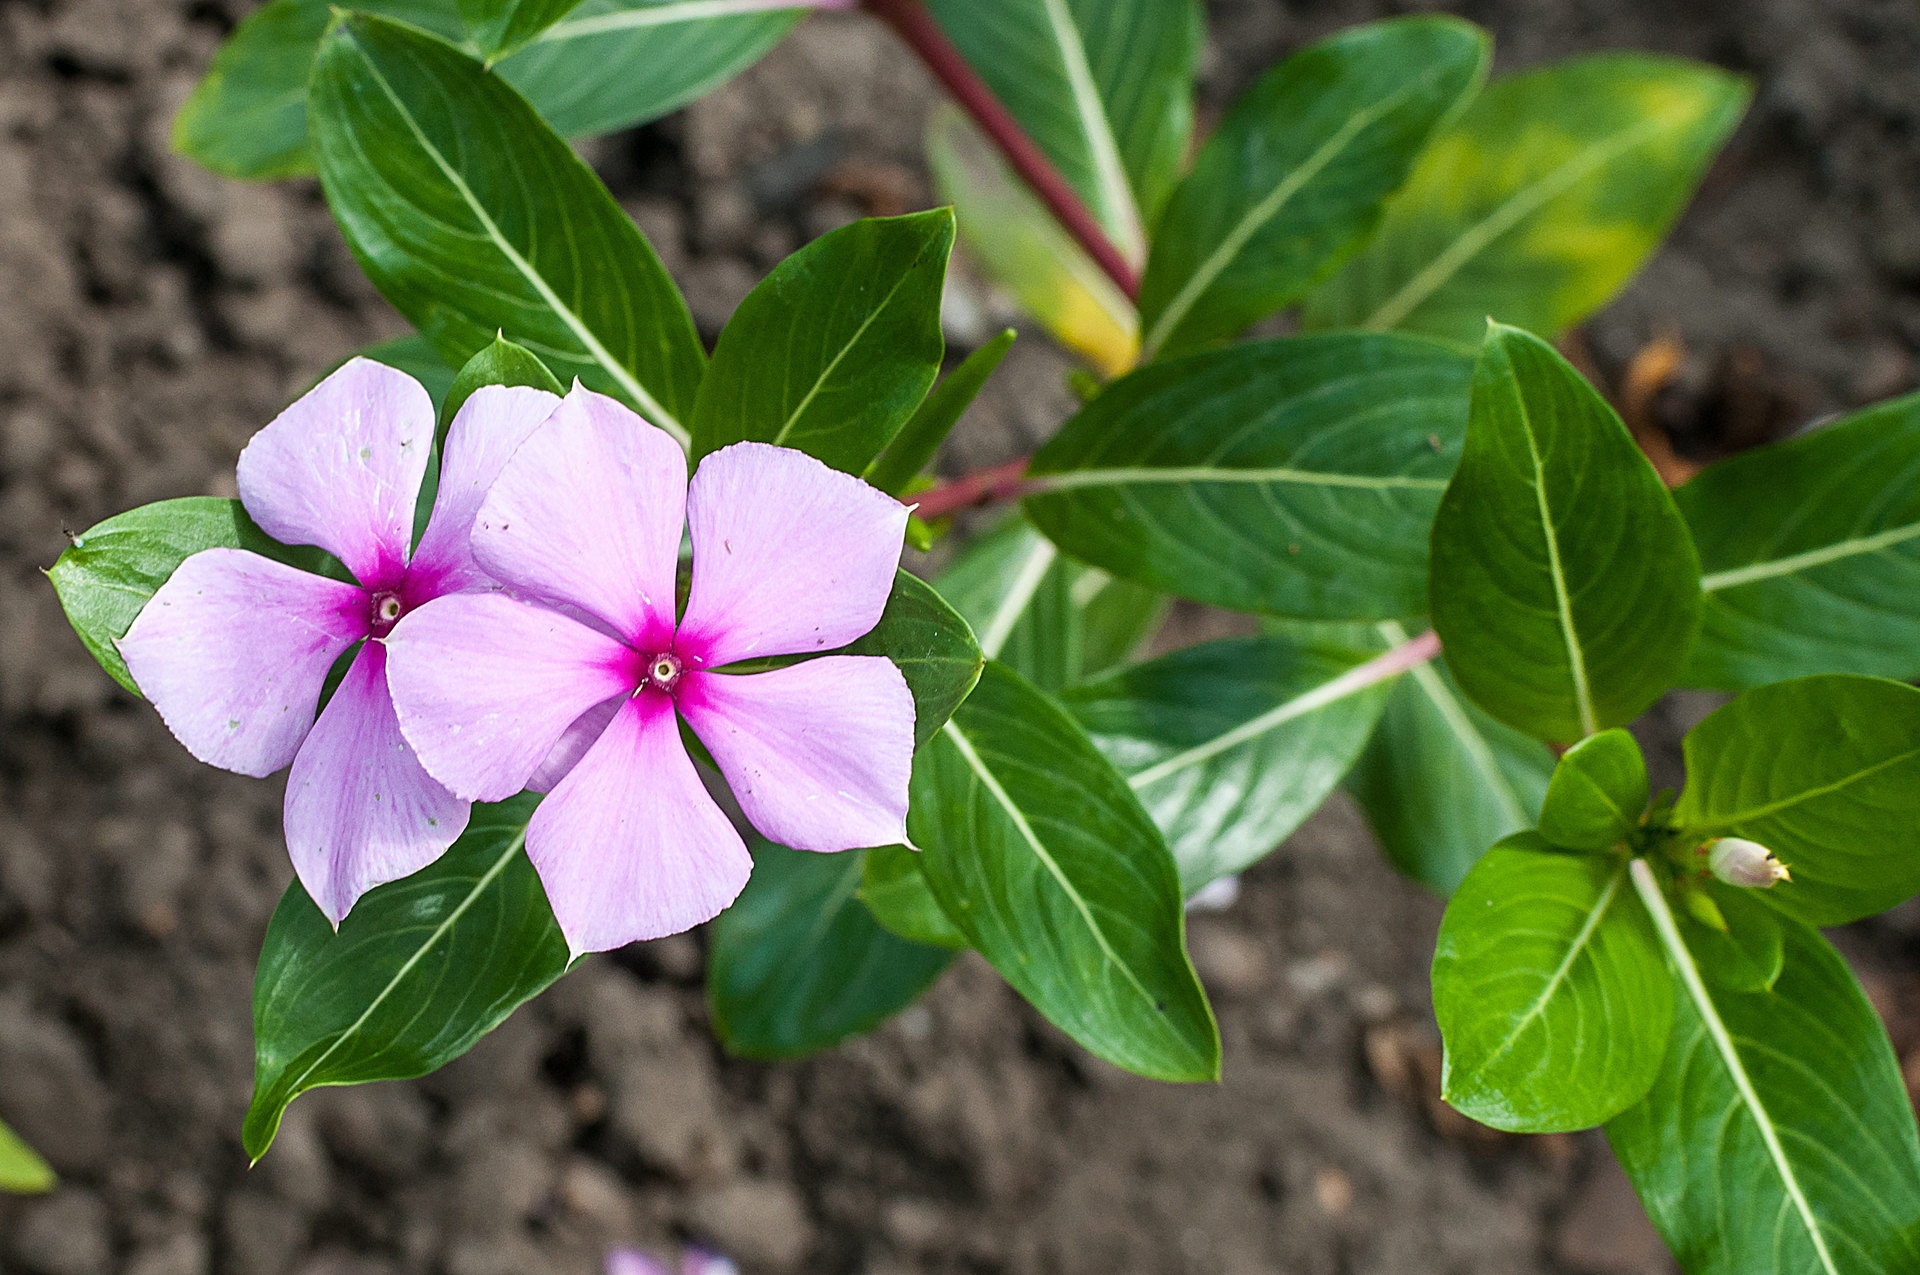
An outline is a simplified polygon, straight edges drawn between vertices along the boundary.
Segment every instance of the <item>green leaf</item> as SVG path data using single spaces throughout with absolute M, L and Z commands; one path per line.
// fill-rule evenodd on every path
M 1529 1132 L 1575 1130 L 1603 1122 L 1644 1097 L 1660 1069 L 1673 1016 L 1673 990 L 1653 927 L 1628 884 L 1628 861 L 1623 857 L 1556 852 L 1536 835 L 1522 832 L 1487 851 L 1450 900 L 1439 933 L 1432 974 L 1435 1009 L 1445 1045 L 1442 1097 L 1460 1112 L 1498 1129 Z
M 243 1136 L 247 1152 L 256 1162 L 270 1146 L 287 1104 L 310 1088 L 425 1075 L 468 1050 L 520 1005 L 556 980 L 568 968 L 568 949 L 523 847 L 528 821 L 539 798 L 527 793 L 503 803 L 474 806 L 467 831 L 439 861 L 412 876 L 377 888 L 361 898 L 336 932 L 295 881 L 269 922 L 255 985 L 256 1079 Z
M 1066 553 L 1118 576 L 1196 601 L 1305 620 L 1378 620 L 1421 615 L 1426 609 L 1427 559 L 1424 537 L 1458 454 L 1472 373 L 1467 359 L 1438 343 L 1391 335 L 1339 334 L 1250 344 L 1153 365 L 1116 382 L 1084 408 L 1037 455 L 1028 475 L 1040 490 L 1025 501 L 1032 521 Z
M 116 646 L 151 597 L 185 559 L 210 547 L 242 548 L 308 570 L 320 570 L 327 559 L 317 550 L 284 547 L 257 528 L 237 500 L 194 496 L 148 504 L 106 520 L 75 538 L 48 572 L 69 621 L 90 654 L 123 688 L 140 694 Z
M 1620 844 L 1640 822 L 1650 798 L 1650 782 L 1641 749 L 1631 734 L 1616 727 L 1575 743 L 1560 759 L 1549 782 L 1539 821 L 1539 833 L 1554 846 L 1580 850 L 1603 850 Z
M 1765 845 L 1792 875 L 1766 891 L 1766 901 L 1813 925 L 1834 925 L 1877 913 L 1920 891 L 1920 691 L 1897 682 L 1846 675 L 1826 675 L 1767 685 L 1745 693 L 1692 728 L 1683 743 L 1688 782 L 1673 813 L 1682 835 L 1695 844 L 1709 837 L 1736 835 Z
M 1540 738 L 1568 741 L 1632 720 L 1668 688 L 1684 663 L 1699 623 L 1699 564 L 1684 524 L 1656 473 L 1606 402 L 1546 342 L 1518 330 L 1491 323 L 1475 375 L 1467 442 L 1432 529 L 1431 617 L 1460 686 L 1496 718 Z
M 916 714 L 916 747 L 923 746 L 941 727 L 974 688 L 985 659 L 965 621 L 930 585 L 901 570 L 877 626 L 843 650 L 845 654 L 886 656 L 899 667 L 914 698 Z
M 1494 720 L 1462 695 L 1441 661 L 1412 668 L 1394 687 L 1374 736 L 1345 781 L 1391 863 L 1406 875 L 1444 895 L 1451 893 L 1489 845 L 1535 824 L 1555 761 L 1546 746 Z M 1410 636 L 1398 623 L 1380 626 L 1386 645 L 1398 646 Z
M 873 487 L 899 497 L 933 458 L 936 451 L 1001 362 L 1016 338 L 1015 329 L 1007 328 L 970 354 L 929 393 L 884 451 L 867 467 L 864 476 Z
M 1140 295 L 1144 358 L 1186 352 L 1238 332 L 1300 298 L 1362 244 L 1380 219 L 1383 202 L 1403 181 L 1429 139 L 1483 79 L 1491 42 L 1478 28 L 1456 19 L 1428 15 L 1348 28 L 1293 55 L 1269 71 L 1233 104 L 1172 196 L 1155 232 Z
M 1176 867 L 1161 837 L 1129 788 L 1062 707 L 997 663 L 989 663 L 977 689 L 943 730 L 915 759 L 909 833 L 924 849 L 920 866 L 944 911 L 996 969 L 1045 1016 L 1097 1056 L 1135 1073 L 1166 1080 L 1211 1080 L 1219 1075 L 1219 1039 L 1213 1016 L 1184 949 L 1184 916 Z
M 771 49 L 806 11 L 801 8 L 743 13 L 735 0 L 589 0 L 573 8 L 570 16 L 498 66 L 501 73 L 527 95 L 540 115 L 564 134 L 578 136 L 629 127 L 676 109 L 742 70 Z M 215 55 L 210 69 L 174 119 L 173 147 L 222 175 L 255 181 L 315 172 L 308 138 L 307 89 L 317 47 L 330 22 L 331 0 L 271 0 L 248 15 Z M 457 42 L 464 37 L 458 0 L 366 0 L 355 8 L 402 20 Z
M 498 337 L 476 353 L 459 371 L 442 398 L 439 417 L 442 434 L 474 391 L 485 386 L 518 386 L 540 389 L 556 395 L 564 395 L 566 390 L 541 360 L 524 347 L 502 337 Z
M 1910 395 L 1848 416 L 1819 430 L 1734 456 L 1709 467 L 1673 494 L 1702 555 L 1704 600 L 1701 636 L 1682 678 L 1686 685 L 1735 691 L 1811 673 L 1846 672 L 1910 680 L 1920 676 L 1920 395 Z
M 1056 690 L 1079 677 L 1084 631 L 1079 610 L 1072 602 L 1073 567 L 1062 560 L 1054 547 L 1017 514 L 1007 517 L 965 549 L 940 576 L 940 591 L 978 634 L 982 651 L 1047 690 Z
M 458 374 L 458 369 L 450 365 L 432 344 L 416 333 L 374 344 L 360 351 L 360 355 L 403 371 L 420 382 L 427 390 L 437 407 L 444 403 Z
M 51 1168 L 29 1147 L 4 1125 L 0 1123 L 0 1192 L 19 1194 L 40 1194 L 51 1190 L 58 1182 Z
M 1122 252 L 1136 262 L 1145 255 L 1145 229 L 1176 176 L 1191 133 L 1193 79 L 1202 38 L 1201 17 L 1194 0 L 930 0 L 927 7 L 961 53 L 1085 203 Z
M 967 947 L 966 938 L 941 909 L 920 867 L 920 853 L 903 846 L 879 847 L 867 853 L 863 881 L 856 893 L 882 927 L 905 940 L 953 949 Z
M 567 14 L 581 0 L 458 0 L 461 16 L 481 54 L 491 64 L 522 47 Z
M 1550 337 L 1579 322 L 1612 297 L 1661 241 L 1744 110 L 1751 92 L 1745 80 L 1704 64 L 1640 53 L 1609 53 L 1496 79 L 1424 153 L 1369 244 L 1311 299 L 1304 318 L 1310 328 L 1406 329 L 1464 342 L 1477 340 L 1488 315 Z
M 1838 954 L 1814 930 L 1784 920 L 1785 962 L 1771 990 L 1742 992 L 1706 981 L 1650 873 L 1637 864 L 1635 884 L 1650 907 L 1677 973 L 1677 1014 L 1665 1065 L 1647 1098 L 1608 1123 L 1607 1136 L 1654 1222 L 1688 1275 L 1750 1275 L 1754 1272 L 1819 1272 L 1823 1275 L 1879 1275 L 1920 1270 L 1920 1136 L 1886 1032 Z
M 1158 632 L 1170 608 L 1172 600 L 1158 592 L 1129 581 L 1117 579 L 1095 569 L 1076 569 L 1072 590 L 1081 625 L 1080 675 L 1084 678 L 1103 674 L 1135 659 L 1139 651 Z
M 863 219 L 822 236 L 783 261 L 744 300 L 726 325 L 699 390 L 692 418 L 695 456 L 735 442 L 750 439 L 799 449 L 838 469 L 859 475 L 904 426 L 934 384 L 944 352 L 939 311 L 954 230 L 951 210 L 938 209 L 902 217 Z
M 1771 988 L 1781 972 L 1784 956 L 1783 924 L 1779 913 L 1762 902 L 1752 890 L 1740 889 L 1709 879 L 1687 882 L 1685 888 L 1703 893 L 1726 926 L 1725 930 L 1707 924 L 1684 910 L 1676 913 L 1687 944 L 1705 978 L 1732 991 L 1753 992 Z
M 862 883 L 865 851 L 824 854 L 789 849 L 754 838 L 754 872 L 740 898 L 714 922 L 708 962 L 707 994 L 715 1030 L 730 1053 L 764 1060 L 796 1057 L 822 1050 L 875 1027 L 924 993 L 952 960 L 950 951 L 905 941 L 879 926 L 855 896 Z
M 378 17 L 348 14 L 332 27 L 319 48 L 309 100 L 323 190 L 351 249 L 375 285 L 449 360 L 462 363 L 501 334 L 533 350 L 563 381 L 576 375 L 593 388 L 623 396 L 655 424 L 687 440 L 680 418 L 691 408 L 705 359 L 687 307 L 649 244 L 588 168 L 507 83 L 441 40 Z
M 1064 703 L 1133 788 L 1163 833 L 1179 867 L 1183 891 L 1189 896 L 1212 880 L 1239 872 L 1277 847 L 1330 794 L 1364 747 L 1391 690 L 1391 680 L 1359 681 L 1353 673 L 1371 654 L 1262 636 L 1218 641 L 1183 649 L 1063 692 Z

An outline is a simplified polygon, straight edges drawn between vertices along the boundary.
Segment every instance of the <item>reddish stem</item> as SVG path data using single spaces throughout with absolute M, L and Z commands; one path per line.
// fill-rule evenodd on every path
M 1000 465 L 971 472 L 956 479 L 939 484 L 910 498 L 915 502 L 915 511 L 922 519 L 933 520 L 973 506 L 1017 498 L 1030 487 L 1023 478 L 1032 458 L 1024 456 Z
M 1089 209 L 984 81 L 977 75 L 918 0 L 863 0 L 864 7 L 896 32 L 1003 154 L 1007 161 L 1071 235 L 1129 299 L 1138 300 L 1140 282 L 1138 273 L 1103 230 Z

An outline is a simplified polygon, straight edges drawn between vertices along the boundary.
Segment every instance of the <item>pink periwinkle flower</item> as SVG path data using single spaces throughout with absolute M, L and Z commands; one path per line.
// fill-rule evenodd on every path
M 885 657 L 823 654 L 863 636 L 879 621 L 895 577 L 908 510 L 885 494 L 800 452 L 759 443 L 739 443 L 706 456 L 689 484 L 685 456 L 671 438 L 614 400 L 577 387 L 502 469 L 472 528 L 478 563 L 514 592 L 443 597 L 408 614 L 387 638 L 400 726 L 428 771 L 458 795 L 486 802 L 552 783 L 528 828 L 526 848 L 575 955 L 680 932 L 718 915 L 744 888 L 752 863 L 741 837 L 705 789 L 679 733 L 682 718 L 713 757 L 747 819 L 773 842 L 828 852 L 902 841 L 915 725 L 913 701 L 901 672 Z M 692 534 L 691 588 L 684 615 L 676 621 L 676 578 L 683 527 Z M 744 660 L 813 654 L 817 658 L 753 673 L 721 671 Z
M 674 1275 L 672 1267 L 636 1249 L 624 1248 L 608 1253 L 605 1275 Z M 679 1275 L 738 1275 L 738 1268 L 728 1258 L 697 1248 L 689 1248 L 683 1253 Z
M 378 884 L 411 874 L 437 859 L 467 826 L 469 805 L 428 775 L 401 734 L 393 706 L 385 637 L 401 617 L 430 598 L 495 586 L 473 562 L 468 536 L 481 500 L 501 466 L 559 400 L 537 389 L 490 387 L 474 393 L 451 426 L 433 514 L 416 551 L 412 547 L 414 515 L 434 436 L 436 411 L 426 391 L 406 374 L 366 359 L 354 359 L 316 386 L 257 434 L 238 458 L 238 486 L 243 507 L 260 527 L 282 543 L 318 546 L 339 558 L 358 584 L 321 577 L 244 550 L 214 547 L 187 558 L 149 601 L 118 645 L 134 680 L 181 743 L 201 761 L 258 778 L 292 764 L 285 797 L 285 833 L 294 868 L 309 895 L 336 927 L 360 896 Z M 354 643 L 365 641 L 323 712 L 314 715 L 330 668 Z

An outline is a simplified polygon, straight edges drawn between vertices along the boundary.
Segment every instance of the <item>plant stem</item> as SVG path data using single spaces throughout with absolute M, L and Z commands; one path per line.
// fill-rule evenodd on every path
M 1030 487 L 1023 477 L 1031 461 L 1031 456 L 1023 456 L 1000 465 L 974 471 L 906 498 L 915 504 L 915 512 L 923 519 L 932 520 L 970 507 L 1017 498 Z
M 1095 216 L 984 81 L 978 76 L 937 25 L 920 0 L 862 0 L 865 8 L 893 29 L 1002 153 L 1006 160 L 1069 233 L 1130 300 L 1138 300 L 1140 279 L 1136 270 L 1102 229 Z

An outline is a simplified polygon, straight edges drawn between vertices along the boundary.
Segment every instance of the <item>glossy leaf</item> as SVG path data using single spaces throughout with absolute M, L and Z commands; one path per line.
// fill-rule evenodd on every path
M 563 382 L 577 376 L 594 388 L 624 397 L 654 423 L 686 439 L 681 417 L 691 409 L 705 357 L 684 302 L 645 238 L 580 159 L 503 80 L 439 39 L 375 16 L 342 16 L 322 41 L 311 89 L 313 135 L 323 189 L 349 245 L 375 285 L 447 358 L 462 363 L 500 334 L 533 350 Z
M 1782 969 L 1784 944 L 1781 914 L 1766 905 L 1756 893 L 1709 879 L 1690 882 L 1688 888 L 1705 895 L 1725 928 L 1708 924 L 1683 908 L 1674 909 L 1681 931 L 1701 973 L 1709 981 L 1733 991 L 1763 991 L 1773 986 Z
M 1729 458 L 1709 467 L 1673 494 L 1702 555 L 1704 600 L 1701 637 L 1682 678 L 1689 685 L 1732 691 L 1814 673 L 1845 672 L 1909 680 L 1920 676 L 1920 395 L 1910 395 L 1843 418 L 1821 429 Z
M 715 1030 L 728 1051 L 741 1056 L 766 1059 L 797 1057 L 824 1049 L 875 1027 L 924 993 L 953 958 L 950 951 L 908 942 L 881 928 L 855 895 L 861 885 L 866 851 L 821 854 L 790 849 L 755 839 L 753 873 L 740 898 L 714 923 L 708 959 L 707 994 Z
M 743 300 L 722 333 L 696 399 L 692 423 L 696 457 L 744 439 L 799 449 L 838 469 L 858 474 L 886 447 L 928 395 L 944 355 L 939 309 L 954 230 L 951 210 L 941 209 L 902 217 L 862 219 L 817 239 L 782 262 Z
M 1158 590 L 1233 609 L 1318 621 L 1379 620 L 1420 615 L 1426 608 L 1426 532 L 1459 452 L 1471 371 L 1466 358 L 1436 343 L 1390 335 L 1340 334 L 1251 344 L 1154 365 L 1116 382 L 1073 418 L 1037 455 L 1029 473 L 1041 491 L 1026 500 L 1027 514 L 1048 537 L 1074 558 Z
M 922 869 L 943 909 L 976 949 L 1038 1010 L 1093 1053 L 1125 1069 L 1160 1080 L 1207 1080 L 1219 1077 L 1219 1040 L 1213 1017 L 1184 948 L 1184 919 L 1177 870 L 1163 840 L 1129 788 L 1063 709 L 1003 666 L 990 662 L 978 687 L 939 736 L 916 756 L 909 833 L 923 849 Z
M 256 1079 L 243 1133 L 247 1152 L 256 1161 L 270 1146 L 287 1104 L 310 1088 L 425 1075 L 458 1056 L 568 969 L 568 950 L 523 847 L 526 827 L 538 798 L 526 794 L 495 805 L 475 805 L 467 831 L 439 861 L 410 877 L 377 888 L 361 898 L 336 932 L 295 881 L 269 923 L 255 984 Z
M 899 667 L 914 698 L 916 714 L 916 746 L 923 746 L 942 726 L 973 689 L 983 665 L 983 654 L 966 622 L 930 585 L 901 570 L 877 627 L 844 649 L 846 654 L 886 656 Z
M 325 557 L 316 550 L 283 546 L 266 536 L 252 521 L 237 500 L 191 496 L 154 503 L 117 515 L 76 536 L 48 573 L 68 619 L 88 651 L 123 688 L 140 694 L 116 646 L 148 601 L 184 559 L 211 547 L 243 548 L 309 570 L 319 570 Z
M 1555 761 L 1545 745 L 1492 719 L 1462 694 L 1441 660 L 1412 668 L 1393 688 L 1375 734 L 1345 781 L 1391 863 L 1411 878 L 1444 895 L 1451 893 L 1489 845 L 1535 825 Z M 1380 625 L 1386 645 L 1398 646 L 1411 636 L 1398 624 Z
M 970 624 L 988 658 L 999 660 L 1044 689 L 1056 690 L 1079 677 L 1084 629 L 1072 597 L 1073 569 L 1026 520 L 1014 514 L 966 547 L 940 576 L 940 592 Z
M 935 453 L 997 368 L 1016 338 L 1015 330 L 1009 327 L 972 352 L 928 394 L 884 451 L 871 462 L 863 476 L 873 487 L 899 497 L 934 457 Z
M 1607 1136 L 1654 1222 L 1688 1275 L 1748 1275 L 1752 1272 L 1818 1272 L 1822 1275 L 1883 1275 L 1920 1269 L 1920 1139 L 1893 1051 L 1878 1018 L 1838 954 L 1814 930 L 1783 920 L 1786 959 L 1770 991 L 1739 992 L 1702 978 L 1694 955 L 1661 901 L 1655 915 L 1679 976 L 1674 1032 L 1659 1078 L 1645 1100 L 1609 1122 Z M 1642 897 L 1659 897 L 1648 875 Z
M 1076 568 L 1071 591 L 1080 619 L 1081 631 L 1079 673 L 1083 679 L 1103 674 L 1137 658 L 1142 647 L 1149 643 L 1160 628 L 1170 608 L 1171 600 L 1161 593 L 1126 580 L 1117 579 L 1098 569 Z
M 1264 636 L 1224 640 L 1182 649 L 1063 692 L 1063 701 L 1137 793 L 1172 849 L 1187 896 L 1213 880 L 1241 871 L 1277 847 L 1330 794 L 1365 745 L 1391 690 L 1390 680 L 1361 685 L 1350 675 L 1372 654 Z
M 1384 200 L 1400 185 L 1430 138 L 1484 77 L 1490 42 L 1476 27 L 1455 18 L 1422 16 L 1351 27 L 1305 48 L 1266 73 L 1233 104 L 1172 196 L 1156 230 L 1141 287 L 1144 357 L 1182 353 L 1233 335 L 1300 298 L 1364 242 L 1380 218 Z
M 1588 737 L 1569 748 L 1556 765 L 1546 793 L 1539 821 L 1539 833 L 1554 846 L 1583 850 L 1603 850 L 1620 844 L 1639 823 L 1650 799 L 1650 782 L 1641 748 L 1630 733 L 1616 728 Z
M 1683 743 L 1688 781 L 1673 813 L 1690 841 L 1734 834 L 1765 845 L 1792 875 L 1764 892 L 1766 901 L 1814 925 L 1833 925 L 1877 913 L 1920 891 L 1920 690 L 1888 680 L 1829 674 L 1779 683 L 1748 691 L 1695 726 Z
M 439 412 L 442 433 L 475 390 L 487 386 L 517 386 L 541 389 L 556 395 L 564 395 L 566 390 L 540 359 L 525 348 L 502 337 L 497 338 L 476 353 L 459 371 L 443 397 Z
M 526 44 L 563 17 L 578 4 L 580 0 L 458 0 L 460 12 L 468 31 L 483 57 L 491 64 Z
M 1628 882 L 1628 862 L 1623 856 L 1574 854 L 1552 850 L 1534 834 L 1522 833 L 1487 851 L 1454 893 L 1441 924 L 1433 968 L 1434 1006 L 1444 1041 L 1443 1096 L 1450 1105 L 1477 1120 L 1503 1130 L 1537 1132 L 1580 1129 L 1602 1122 L 1643 1098 L 1659 1072 L 1673 1015 L 1673 990 L 1654 928 Z
M 921 854 L 902 845 L 876 848 L 866 855 L 863 880 L 856 894 L 883 928 L 907 940 L 953 949 L 965 948 L 967 939 L 949 919 L 932 892 L 920 867 Z
M 56 1177 L 45 1161 L 4 1125 L 0 1123 L 0 1192 L 19 1194 L 38 1194 L 52 1190 L 57 1183 Z
M 1568 741 L 1632 720 L 1670 686 L 1687 657 L 1699 621 L 1698 560 L 1679 514 L 1658 476 L 1606 402 L 1548 344 L 1522 331 L 1491 324 L 1475 375 L 1469 429 L 1458 469 L 1438 510 L 1432 532 L 1431 617 L 1460 686 L 1496 718 L 1540 738 Z
M 1684 60 L 1638 53 L 1608 53 L 1496 79 L 1425 152 L 1369 243 L 1310 300 L 1305 316 L 1309 327 L 1404 329 L 1465 342 L 1477 340 L 1488 316 L 1550 337 L 1577 323 L 1603 304 L 1628 280 L 1673 224 L 1709 162 L 1738 122 L 1750 95 L 1746 81 L 1716 68 Z

